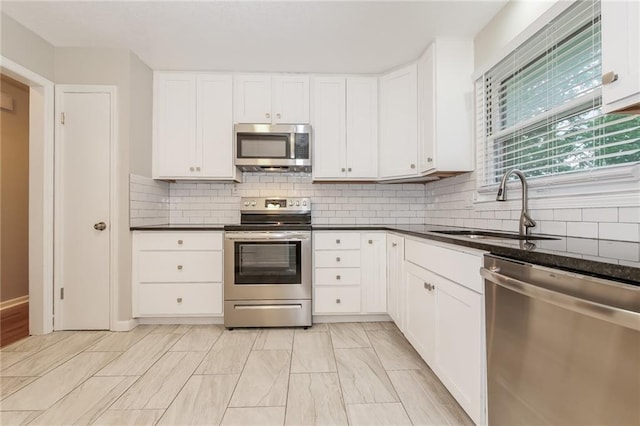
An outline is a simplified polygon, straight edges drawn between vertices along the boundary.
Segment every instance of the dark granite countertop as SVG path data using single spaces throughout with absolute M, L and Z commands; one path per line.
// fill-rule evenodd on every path
M 527 262 L 615 280 L 640 286 L 640 242 L 632 242 L 568 237 L 549 235 L 554 240 L 537 240 L 525 245 L 519 240 L 472 239 L 465 236 L 459 236 L 440 234 L 433 231 L 454 230 L 466 230 L 461 228 L 431 225 L 412 225 L 408 224 L 382 225 L 312 225 L 314 231 L 374 231 L 383 230 L 486 251 L 496 255 Z M 174 225 L 131 226 L 131 230 L 224 230 L 224 225 Z

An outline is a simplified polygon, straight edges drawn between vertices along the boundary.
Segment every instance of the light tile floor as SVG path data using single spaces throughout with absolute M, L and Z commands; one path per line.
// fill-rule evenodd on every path
M 309 329 L 238 329 L 230 331 L 215 325 L 142 325 L 127 333 L 96 331 L 58 332 L 43 336 L 32 336 L 0 350 L 0 425 L 31 424 L 54 425 L 81 424 L 130 425 L 162 424 L 243 425 L 467 425 L 474 424 L 392 323 L 341 323 L 337 324 L 318 324 Z

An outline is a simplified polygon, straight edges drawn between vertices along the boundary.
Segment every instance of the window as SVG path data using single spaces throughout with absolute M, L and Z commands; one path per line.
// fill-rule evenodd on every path
M 477 124 L 479 145 L 479 187 L 490 187 L 498 183 L 505 172 L 511 168 L 519 168 L 530 180 L 616 167 L 640 162 L 640 115 L 603 114 L 601 110 L 601 62 L 600 1 L 578 1 L 485 74 L 476 83 Z

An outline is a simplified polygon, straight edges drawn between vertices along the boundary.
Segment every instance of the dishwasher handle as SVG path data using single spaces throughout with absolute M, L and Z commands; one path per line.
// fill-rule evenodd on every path
M 525 282 L 499 273 L 486 268 L 480 268 L 480 275 L 487 280 L 507 289 L 572 311 L 609 322 L 638 331 L 640 331 L 640 313 L 598 303 L 554 291 Z

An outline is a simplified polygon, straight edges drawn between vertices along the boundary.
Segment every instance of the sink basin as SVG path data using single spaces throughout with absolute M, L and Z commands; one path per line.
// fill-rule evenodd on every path
M 472 230 L 446 230 L 444 231 L 433 231 L 431 232 L 442 234 L 456 236 L 463 236 L 472 239 L 493 239 L 526 240 L 530 241 L 535 240 L 557 240 L 557 238 L 538 236 L 533 236 L 531 235 L 525 236 L 513 233 L 507 233 L 490 231 Z

